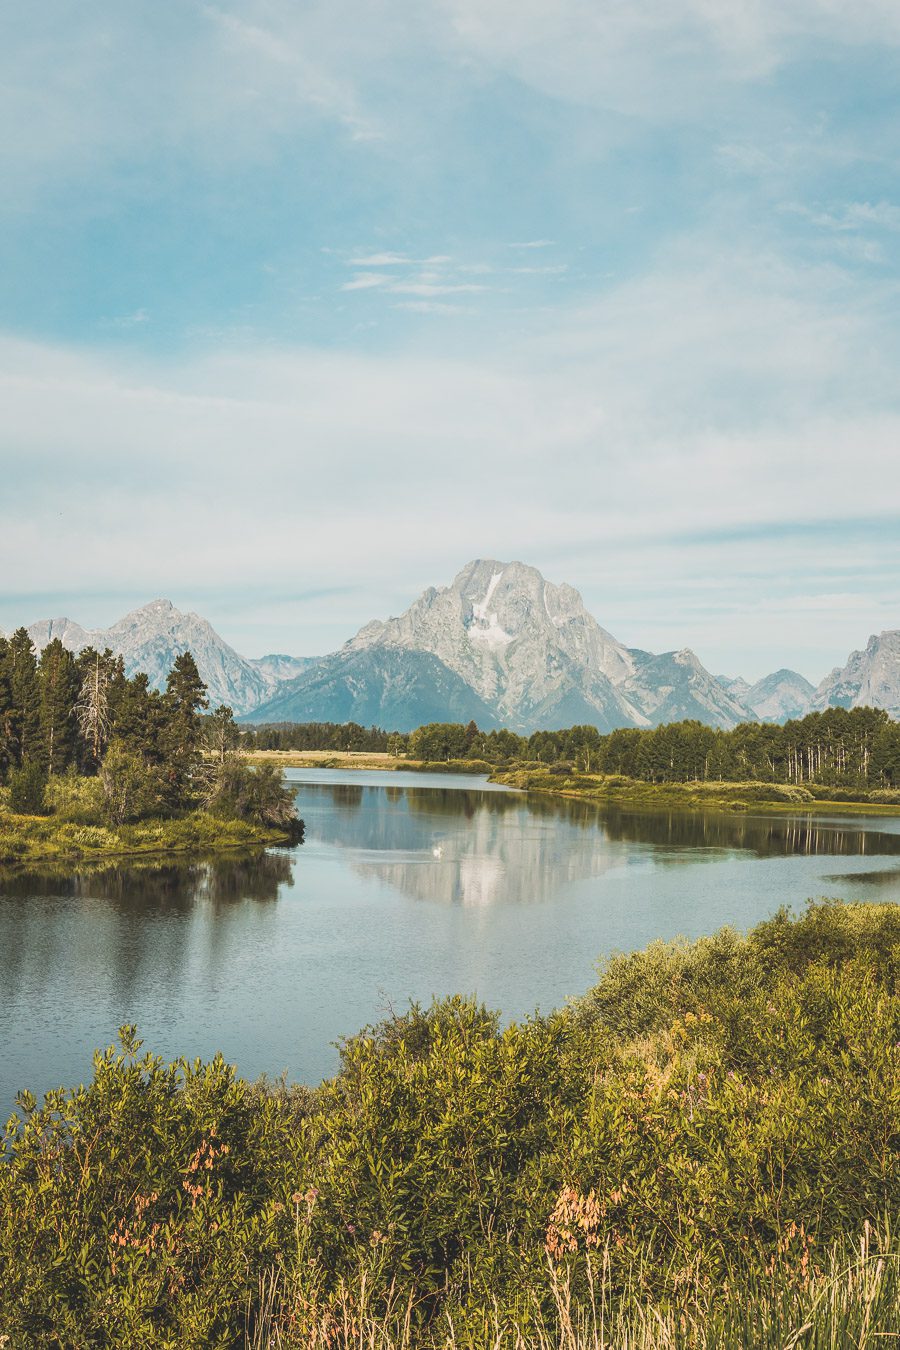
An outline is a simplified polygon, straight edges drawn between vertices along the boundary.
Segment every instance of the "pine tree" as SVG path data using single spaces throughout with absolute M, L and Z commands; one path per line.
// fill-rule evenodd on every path
M 80 683 L 74 658 L 59 639 L 53 639 L 42 651 L 38 669 L 40 692 L 40 719 L 43 760 L 49 775 L 62 772 L 73 762 L 75 749 L 75 707 L 80 690 Z
M 0 633 L 0 783 L 5 782 L 10 767 L 13 761 L 12 754 L 12 704 L 8 666 L 9 642 Z
M 169 803 L 173 810 L 190 804 L 201 756 L 202 730 L 201 710 L 208 706 L 206 687 L 201 678 L 192 654 L 186 651 L 177 657 L 167 678 L 166 690 L 162 700 L 164 719 L 161 738 L 169 785 Z
M 41 758 L 40 715 L 40 693 L 35 652 L 27 629 L 21 627 L 12 634 L 7 651 L 7 666 L 11 707 L 11 760 L 16 767 Z

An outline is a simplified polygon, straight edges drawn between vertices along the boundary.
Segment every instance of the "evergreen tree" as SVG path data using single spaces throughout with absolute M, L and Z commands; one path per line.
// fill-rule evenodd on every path
M 61 773 L 74 761 L 76 735 L 75 708 L 80 690 L 80 683 L 74 658 L 59 639 L 54 639 L 43 649 L 38 668 L 40 691 L 40 723 L 43 760 L 49 775 Z
M 202 730 L 201 710 L 208 706 L 207 692 L 191 652 L 184 652 L 177 657 L 167 678 L 166 690 L 162 700 L 164 717 L 162 730 L 161 747 L 164 753 L 169 790 L 169 803 L 172 809 L 180 809 L 190 803 L 201 758 Z
M 12 716 L 12 704 L 8 666 L 9 642 L 0 633 L 0 783 L 5 782 L 10 767 L 13 762 L 12 749 L 13 721 Z
M 40 710 L 40 690 L 37 672 L 37 662 L 33 645 L 26 629 L 22 626 L 12 634 L 7 651 L 7 664 L 11 709 L 11 761 L 17 768 L 33 760 L 41 761 Z

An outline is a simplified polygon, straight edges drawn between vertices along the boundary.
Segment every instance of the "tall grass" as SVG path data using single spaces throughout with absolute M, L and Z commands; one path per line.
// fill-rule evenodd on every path
M 244 1350 L 470 1350 L 851 1350 L 883 1350 L 900 1345 L 900 1248 L 887 1232 L 880 1238 L 867 1223 L 855 1247 L 833 1247 L 813 1270 L 780 1264 L 765 1280 L 714 1289 L 696 1283 L 676 1309 L 649 1305 L 641 1294 L 642 1281 L 621 1289 L 613 1283 L 607 1250 L 585 1263 L 587 1296 L 575 1294 L 571 1272 L 548 1266 L 549 1300 L 545 1289 L 534 1289 L 515 1310 L 486 1305 L 464 1319 L 451 1313 L 423 1333 L 415 1318 L 415 1297 L 394 1287 L 377 1293 L 378 1273 L 363 1267 L 353 1285 L 343 1284 L 329 1301 L 310 1301 L 307 1291 L 294 1290 L 288 1270 L 273 1265 L 260 1278 L 257 1295 L 245 1318 Z

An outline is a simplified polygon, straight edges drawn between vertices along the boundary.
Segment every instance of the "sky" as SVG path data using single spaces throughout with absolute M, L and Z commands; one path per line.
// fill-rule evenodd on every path
M 787 665 L 816 681 L 876 631 L 900 626 L 900 8 L 891 0 L 169 0 L 48 0 L 0 7 L 0 536 L 0 629 L 63 614 L 96 628 L 161 595 L 205 615 L 243 655 L 327 653 L 369 620 L 401 612 L 425 586 L 446 584 L 473 557 L 522 560 L 579 589 L 592 613 L 621 641 L 655 651 L 692 647 L 711 670 L 753 679 Z

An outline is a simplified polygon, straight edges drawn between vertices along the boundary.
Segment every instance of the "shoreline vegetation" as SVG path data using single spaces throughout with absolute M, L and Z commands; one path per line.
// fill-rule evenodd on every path
M 121 657 L 87 648 L 74 657 L 57 638 L 47 644 L 38 660 L 27 630 L 19 628 L 8 640 L 0 635 L 0 866 L 27 866 L 36 862 L 74 863 L 163 853 L 196 854 L 301 842 L 303 831 L 293 796 L 276 769 L 269 766 L 248 767 L 233 751 L 238 735 L 231 709 L 222 705 L 206 716 L 207 690 L 189 651 L 176 656 L 163 691 L 150 688 L 146 674 L 127 678 Z
M 476 724 L 432 723 L 405 734 L 355 724 L 288 724 L 242 728 L 238 748 L 247 761 L 280 766 L 487 774 L 493 782 L 520 789 L 583 798 L 629 810 L 652 809 L 705 810 L 756 813 L 801 811 L 891 815 L 900 813 L 900 726 L 882 710 L 866 708 L 830 708 L 783 724 L 743 723 L 726 732 L 689 719 L 649 729 L 621 728 L 604 734 L 589 724 L 524 736 L 503 729 L 484 732 Z
M 900 816 L 900 791 L 837 789 L 815 785 L 799 787 L 761 782 L 694 781 L 662 783 L 647 783 L 617 775 L 591 775 L 530 765 L 492 773 L 490 781 L 526 791 L 549 793 L 637 811 L 667 809 L 690 811 L 715 811 L 747 814 L 792 813 L 831 813 Z
M 508 1025 L 471 999 L 451 998 L 391 1016 L 342 1043 L 339 1073 L 317 1087 L 241 1080 L 223 1060 L 166 1062 L 144 1051 L 133 1027 L 121 1028 L 119 1044 L 95 1056 L 92 1082 L 36 1100 L 24 1091 L 3 1136 L 0 1170 L 0 1331 L 12 1347 L 213 1345 L 246 1350 L 493 1350 L 509 1344 L 524 1350 L 772 1350 L 895 1344 L 900 1296 L 900 1133 L 900 905 L 821 902 L 797 917 L 781 912 L 743 937 L 727 929 L 701 941 L 662 943 L 605 962 L 594 989 L 561 1010 Z
M 360 771 L 411 771 L 420 773 L 487 775 L 491 782 L 524 791 L 548 793 L 634 810 L 722 811 L 751 814 L 782 812 L 900 815 L 900 790 L 882 789 L 836 788 L 818 784 L 794 785 L 747 781 L 697 781 L 651 783 L 619 775 L 585 774 L 566 764 L 549 766 L 535 762 L 497 766 L 480 759 L 417 760 L 386 752 L 352 751 L 241 750 L 241 756 L 249 763 L 274 765 L 280 768 L 309 768 Z

